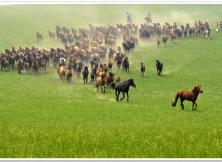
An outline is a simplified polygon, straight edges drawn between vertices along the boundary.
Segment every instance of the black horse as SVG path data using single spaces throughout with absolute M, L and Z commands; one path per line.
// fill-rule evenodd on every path
M 122 47 L 123 47 L 126 53 L 130 53 L 129 52 L 134 50 L 135 46 L 135 42 L 131 41 L 127 41 L 122 43 Z
M 159 60 L 156 60 L 156 65 L 157 73 L 159 76 L 162 75 L 163 65 Z
M 37 74 L 38 74 L 39 66 L 38 62 L 36 61 L 35 60 L 32 66 L 32 70 L 34 75 Z
M 148 31 L 144 30 L 140 30 L 140 38 L 145 38 L 149 39 L 150 37 L 150 33 Z
M 117 67 L 119 70 L 122 62 L 122 57 L 118 55 L 115 60 L 116 60 Z
M 80 75 L 82 70 L 82 66 L 83 66 L 82 62 L 79 62 L 77 65 L 77 78 L 80 78 Z
M 168 37 L 164 36 L 162 37 L 162 41 L 164 44 L 165 47 L 168 40 Z
M 91 78 L 90 82 L 93 83 L 94 83 L 94 82 L 96 79 L 96 73 L 97 69 L 95 65 L 93 65 L 93 67 L 91 69 L 90 78 Z
M 129 63 L 128 58 L 125 58 L 122 62 L 122 67 L 123 73 L 125 70 L 126 73 L 129 72 Z
M 123 95 L 123 96 L 120 100 L 122 101 L 125 97 L 125 92 L 127 96 L 127 102 L 129 101 L 129 97 L 128 93 L 130 85 L 131 86 L 136 87 L 136 85 L 133 79 L 130 79 L 121 83 L 115 82 L 117 83 L 112 83 L 111 86 L 114 90 L 115 88 L 116 101 L 119 101 L 119 96 L 121 91 Z
M 82 70 L 83 80 L 84 84 L 88 82 L 88 75 L 89 73 L 88 66 L 85 66 L 83 72 Z

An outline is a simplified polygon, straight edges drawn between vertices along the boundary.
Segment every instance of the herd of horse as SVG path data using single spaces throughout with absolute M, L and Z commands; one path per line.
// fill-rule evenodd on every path
M 208 22 L 196 21 L 192 27 L 189 23 L 178 27 L 176 23 L 171 24 L 167 22 L 162 25 L 159 23 L 152 23 L 149 21 L 139 26 L 135 24 L 130 24 L 122 25 L 122 24 L 102 26 L 96 26 L 89 24 L 88 28 L 81 28 L 77 29 L 73 28 L 61 27 L 57 24 L 55 31 L 51 30 L 47 33 L 50 39 L 56 39 L 64 44 L 64 48 L 51 48 L 50 50 L 40 49 L 34 47 L 30 48 L 20 48 L 16 50 L 13 46 L 11 49 L 6 49 L 5 52 L 0 55 L 0 62 L 1 70 L 6 71 L 17 68 L 19 74 L 31 72 L 37 74 L 42 71 L 46 71 L 51 62 L 53 67 L 58 69 L 57 70 L 58 75 L 61 80 L 67 80 L 70 84 L 74 75 L 78 78 L 82 78 L 84 84 L 90 83 L 94 84 L 97 90 L 101 89 L 101 92 L 105 93 L 107 88 L 115 89 L 116 101 L 122 101 L 127 95 L 127 101 L 129 101 L 129 87 L 131 86 L 136 87 L 135 81 L 131 79 L 121 82 L 121 79 L 113 73 L 112 68 L 115 62 L 118 69 L 128 74 L 130 70 L 129 56 L 128 55 L 133 53 L 135 48 L 139 46 L 139 39 L 146 40 L 153 38 L 157 39 L 157 45 L 160 46 L 161 42 L 165 45 L 169 39 L 172 43 L 177 39 L 188 37 L 201 36 L 208 39 L 210 35 L 210 28 Z M 183 100 L 188 100 L 193 102 L 193 110 L 196 110 L 197 105 L 195 101 L 196 101 L 198 94 L 204 92 L 199 85 L 192 90 L 177 91 L 175 100 L 172 104 L 172 107 L 176 105 L 178 99 L 180 98 L 181 102 L 181 109 L 184 110 Z M 158 77 L 162 75 L 163 65 L 159 60 L 156 60 L 156 68 Z M 43 42 L 43 36 L 40 32 L 36 32 L 37 43 Z M 141 62 L 140 70 L 142 78 L 144 77 L 145 69 L 145 65 Z M 117 40 L 122 38 L 121 46 L 117 46 Z M 121 91 L 123 96 L 120 100 L 119 98 Z M 108 64 L 104 63 L 108 58 Z
M 37 74 L 42 71 L 46 71 L 47 67 L 49 67 L 49 56 L 47 50 L 43 49 L 41 50 L 37 48 L 33 47 L 31 48 L 25 47 L 27 48 L 18 47 L 20 48 L 16 49 L 13 47 L 10 49 L 5 49 L 5 52 L 0 54 L 0 63 L 1 69 L 2 71 L 6 71 L 13 70 L 17 68 L 19 74 L 26 73 L 30 73 Z
M 118 38 L 123 37 L 123 43 L 130 43 L 135 42 L 134 46 L 138 44 L 138 38 L 136 37 L 138 34 L 140 39 L 149 39 L 153 37 L 159 39 L 157 40 L 162 40 L 163 43 L 166 44 L 168 40 L 174 41 L 179 38 L 187 37 L 202 36 L 207 39 L 209 38 L 211 31 L 208 22 L 203 22 L 199 20 L 194 23 L 193 27 L 190 23 L 183 24 L 179 27 L 175 22 L 172 24 L 166 22 L 162 24 L 158 22 L 152 23 L 148 23 L 140 24 L 140 26 L 133 24 L 122 25 L 122 24 L 103 26 L 96 26 L 89 24 L 88 28 L 81 28 L 77 29 L 73 28 L 70 29 L 66 27 L 60 27 L 58 24 L 55 31 L 52 30 L 48 31 L 48 37 L 51 39 L 56 39 L 60 41 L 65 45 L 72 44 L 75 42 L 78 42 L 87 49 L 90 46 L 95 47 L 104 42 L 105 45 L 111 46 L 115 46 Z M 37 42 L 43 40 L 43 36 L 37 31 Z M 221 22 L 216 25 L 221 29 Z M 101 40 L 104 39 L 104 41 Z

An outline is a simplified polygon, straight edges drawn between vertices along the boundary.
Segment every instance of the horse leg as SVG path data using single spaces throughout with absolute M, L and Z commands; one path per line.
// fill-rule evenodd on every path
M 125 92 L 122 92 L 123 96 L 120 100 L 122 101 L 125 97 Z
M 183 99 L 179 99 L 181 100 L 181 106 L 182 112 L 184 110 Z
M 119 97 L 120 91 L 118 91 L 117 94 L 117 101 L 119 101 Z
M 195 102 L 192 102 L 192 109 L 194 112 L 195 108 L 194 110 Z
M 194 102 L 195 108 L 194 110 L 196 110 L 197 106 L 196 102 Z
M 115 90 L 116 101 L 118 101 L 117 92 L 117 90 Z
M 129 97 L 128 92 L 126 92 L 127 98 L 127 102 L 129 102 Z

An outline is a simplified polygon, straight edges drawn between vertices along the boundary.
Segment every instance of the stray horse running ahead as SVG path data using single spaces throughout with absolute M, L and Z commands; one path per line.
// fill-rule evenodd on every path
M 159 60 L 156 60 L 156 67 L 158 76 L 162 75 L 163 66 L 163 62 L 162 64 Z
M 203 93 L 203 91 L 201 87 L 201 85 L 200 87 L 199 85 L 195 87 L 191 90 L 181 90 L 177 92 L 175 99 L 176 100 L 172 102 L 172 106 L 175 107 L 177 102 L 178 98 L 180 98 L 181 104 L 181 109 L 184 110 L 184 108 L 183 101 L 186 100 L 191 101 L 193 103 L 192 108 L 193 111 L 196 110 L 197 106 L 196 101 L 199 94 L 199 93 Z M 195 108 L 194 106 L 195 104 Z
M 114 90 L 115 88 L 116 101 L 119 101 L 119 96 L 121 91 L 123 95 L 123 96 L 120 100 L 122 101 L 125 97 L 125 92 L 127 96 L 127 102 L 129 101 L 129 97 L 128 93 L 130 85 L 131 86 L 136 87 L 136 84 L 135 84 L 133 79 L 130 79 L 121 83 L 112 83 L 111 85 Z

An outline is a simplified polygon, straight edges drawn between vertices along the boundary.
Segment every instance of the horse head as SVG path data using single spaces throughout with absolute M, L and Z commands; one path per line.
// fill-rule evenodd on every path
M 202 90 L 201 86 L 197 85 L 199 86 L 194 87 L 192 91 L 195 92 L 199 93 L 203 93 L 203 88 Z
M 133 79 L 129 79 L 130 85 L 136 88 L 136 85 Z
M 199 84 L 197 87 L 199 93 L 203 93 L 203 90 L 201 86 Z

